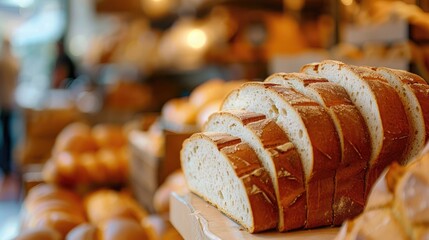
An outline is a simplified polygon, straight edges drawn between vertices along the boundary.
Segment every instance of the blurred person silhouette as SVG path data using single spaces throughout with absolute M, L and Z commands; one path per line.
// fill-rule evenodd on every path
M 0 165 L 2 172 L 7 175 L 11 172 L 12 164 L 12 134 L 11 119 L 15 103 L 15 90 L 17 83 L 19 71 L 19 64 L 17 59 L 13 54 L 11 44 L 7 37 L 2 40 L 2 43 L 0 53 L 0 117 L 2 129 Z
M 77 76 L 76 73 L 76 69 L 75 65 L 73 61 L 67 53 L 65 49 L 65 43 L 64 36 L 57 41 L 56 46 L 56 58 L 55 63 L 52 74 L 52 88 L 56 89 L 63 88 L 67 88 L 71 83 Z

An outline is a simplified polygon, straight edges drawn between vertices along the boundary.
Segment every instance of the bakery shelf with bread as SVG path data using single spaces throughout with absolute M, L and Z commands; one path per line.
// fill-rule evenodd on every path
M 135 201 L 132 196 L 126 189 L 119 192 L 111 189 L 100 189 L 81 196 L 68 189 L 48 184 L 41 184 L 33 187 L 24 201 L 22 215 L 22 230 L 20 234 L 16 239 L 53 239 L 58 240 L 62 239 L 73 240 L 91 239 L 110 240 L 130 239 L 141 240 L 181 239 L 170 226 L 157 216 L 152 216 Z
M 194 134 L 184 142 L 181 154 L 182 169 L 190 191 L 213 205 L 251 233 L 275 229 L 280 232 L 341 225 L 345 221 L 356 216 L 364 211 L 370 191 L 378 178 L 391 163 L 405 165 L 418 154 L 428 140 L 429 86 L 421 77 L 401 70 L 348 65 L 338 61 L 325 60 L 318 63 L 308 64 L 302 67 L 301 73 L 277 73 L 267 78 L 265 82 L 248 82 L 230 93 L 224 100 L 219 111 L 211 115 L 202 132 Z M 268 218 L 272 210 L 277 211 L 277 224 L 271 225 Z M 258 194 L 264 195 L 266 200 L 273 204 L 270 208 L 262 201 L 254 200 Z M 260 208 L 267 208 L 263 214 L 254 210 L 255 201 Z M 242 154 L 238 144 L 250 149 L 248 154 Z M 259 161 L 264 170 L 250 169 Z M 253 183 L 249 185 L 244 176 L 253 178 Z M 385 210 L 386 215 L 397 214 Z M 257 181 L 267 184 L 262 187 Z M 244 206 L 244 210 L 236 211 Z
M 112 184 L 123 184 L 127 181 L 128 175 L 128 167 L 129 155 L 126 135 L 122 126 L 106 124 L 100 124 L 93 127 L 80 122 L 76 122 L 67 126 L 58 136 L 55 143 L 50 160 L 44 166 L 42 175 L 45 182 L 57 184 L 72 187 L 77 187 L 82 186 L 86 188 L 93 186 L 100 186 Z

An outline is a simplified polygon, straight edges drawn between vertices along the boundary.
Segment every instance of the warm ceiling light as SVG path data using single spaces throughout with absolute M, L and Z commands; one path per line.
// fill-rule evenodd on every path
M 199 29 L 192 29 L 187 35 L 186 40 L 187 44 L 192 48 L 197 49 L 199 49 L 205 46 L 207 42 L 207 37 L 205 32 Z
M 349 6 L 353 4 L 353 0 L 341 0 L 341 1 L 345 6 Z

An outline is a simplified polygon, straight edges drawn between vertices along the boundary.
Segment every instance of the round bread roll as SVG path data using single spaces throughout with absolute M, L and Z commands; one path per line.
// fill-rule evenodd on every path
M 206 104 L 214 100 L 221 98 L 219 97 L 223 95 L 224 89 L 224 81 L 220 79 L 211 79 L 200 85 L 194 89 L 190 95 L 189 100 L 190 103 L 195 106 L 199 109 Z
M 25 230 L 18 235 L 15 239 L 16 240 L 61 240 L 62 238 L 61 234 L 57 231 L 54 229 L 47 227 L 36 227 L 38 228 L 34 228 Z
M 134 221 L 140 221 L 142 216 L 141 212 L 137 211 L 138 207 L 135 206 L 129 198 L 129 197 L 123 194 L 120 194 L 112 190 L 103 189 L 95 192 L 87 196 L 85 200 L 85 207 L 89 221 L 95 224 L 99 224 L 104 222 L 110 219 L 117 218 L 123 218 L 130 219 Z
M 81 201 L 80 197 L 76 194 L 70 191 L 58 187 L 50 184 L 39 184 L 30 190 L 28 195 L 25 200 L 24 204 L 27 211 L 31 211 L 35 209 L 40 202 L 49 201 L 47 200 L 54 199 L 61 200 L 69 202 L 76 206 L 81 206 Z
M 94 240 L 98 239 L 97 236 L 97 230 L 96 226 L 91 224 L 85 223 L 79 225 L 69 232 L 66 237 L 66 240 Z
M 93 127 L 92 131 L 92 135 L 100 147 L 105 148 L 118 148 L 122 147 L 127 144 L 127 139 L 121 126 L 104 124 L 100 124 Z
M 219 111 L 223 101 L 223 99 L 221 100 L 215 100 L 205 105 L 199 112 L 197 118 L 197 125 L 198 125 L 200 129 L 202 129 L 206 121 L 208 120 L 209 116 L 215 112 Z
M 81 182 L 86 183 L 102 183 L 109 182 L 109 177 L 108 172 L 106 168 L 99 160 L 96 154 L 94 153 L 84 153 L 80 155 L 79 154 L 78 163 L 81 171 L 79 175 L 77 176 L 82 176 L 82 178 L 80 177 L 77 178 L 81 178 Z M 83 178 L 87 176 L 87 179 Z
M 61 132 L 57 137 L 53 150 L 53 155 L 57 154 L 58 152 L 65 151 L 77 152 L 96 151 L 98 148 L 98 146 L 91 134 L 91 128 L 87 125 L 82 123 L 76 122 L 78 123 L 73 123 L 64 128 Z
M 63 184 L 61 183 L 60 182 L 60 178 L 58 174 L 58 168 L 56 164 L 57 163 L 52 160 L 48 160 L 43 167 L 42 172 L 42 177 L 45 182 L 51 184 L 56 183 L 58 183 Z
M 51 212 L 46 212 L 35 215 L 30 216 L 28 222 L 28 228 L 41 227 L 49 227 L 54 229 L 60 233 L 63 239 L 68 233 L 71 230 L 81 223 L 85 222 L 85 219 L 77 214 L 66 212 L 55 211 Z
M 39 216 L 46 212 L 62 212 L 80 216 L 84 220 L 85 213 L 82 205 L 78 204 L 78 205 L 73 202 L 69 201 L 66 201 L 59 199 L 52 198 L 44 201 L 39 201 L 33 208 L 33 209 L 27 211 L 29 215 Z
M 179 98 L 177 99 L 171 99 L 163 106 L 162 111 L 162 117 L 165 123 L 170 124 L 181 125 L 185 124 L 187 125 L 191 125 L 195 124 L 197 114 L 198 110 L 198 107 L 190 103 L 187 98 Z
M 163 184 L 159 187 L 155 193 L 153 201 L 154 209 L 159 213 L 165 213 L 169 211 L 169 201 L 171 192 L 173 192 L 184 193 L 188 191 L 187 188 L 186 181 L 184 177 L 183 173 L 181 170 L 177 170 L 169 176 Z
M 62 151 L 57 154 L 57 155 L 53 157 L 54 162 L 55 162 L 57 173 L 60 183 L 67 185 L 72 185 L 76 183 L 78 179 L 77 176 L 79 176 L 79 179 L 83 178 L 79 171 L 78 164 L 78 159 L 80 154 L 71 152 Z
M 120 240 L 124 239 L 131 240 L 144 240 L 149 239 L 147 234 L 141 225 L 137 222 L 132 220 L 126 219 L 111 219 L 106 222 L 100 226 L 100 239 L 107 240 Z
M 127 166 L 123 166 L 122 162 L 119 158 L 118 160 L 117 152 L 111 149 L 105 148 L 99 150 L 96 154 L 97 161 L 100 165 L 100 169 L 104 169 L 105 172 L 108 177 L 107 181 L 114 183 L 121 182 L 125 179 L 122 173 L 127 171 Z

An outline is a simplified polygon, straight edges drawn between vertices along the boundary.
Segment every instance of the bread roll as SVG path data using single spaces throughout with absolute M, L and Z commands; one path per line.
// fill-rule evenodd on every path
M 53 156 L 59 152 L 64 151 L 76 152 L 77 153 L 91 151 L 95 151 L 99 148 L 95 140 L 92 136 L 89 126 L 81 123 L 73 123 L 65 128 L 58 136 L 53 150 Z
M 97 232 L 97 227 L 94 225 L 86 223 L 79 225 L 69 232 L 66 237 L 66 240 L 96 240 L 98 239 Z
M 100 233 L 99 238 L 105 240 L 121 240 L 125 239 L 130 240 L 145 240 L 149 239 L 147 234 L 143 228 L 138 222 L 128 219 L 112 219 L 107 221 L 103 224 L 101 224 L 100 229 Z
M 96 154 L 97 162 L 100 163 L 100 169 L 104 169 L 106 172 L 107 177 L 108 175 L 108 181 L 112 183 L 116 183 L 121 182 L 123 181 L 125 176 L 122 174 L 127 171 L 127 166 L 123 166 L 123 161 L 122 161 L 118 158 L 118 154 L 119 153 L 112 149 L 103 148 L 105 149 L 100 149 Z
M 122 147 L 127 144 L 127 139 L 121 126 L 104 124 L 100 124 L 93 127 L 91 132 L 98 145 L 102 148 L 118 148 Z
M 171 99 L 163 106 L 162 111 L 162 117 L 163 121 L 167 124 L 182 125 L 195 125 L 196 118 L 198 111 L 198 107 L 194 105 L 189 102 L 188 98 L 180 98 L 178 99 Z M 173 129 L 178 126 L 171 126 Z
M 207 81 L 195 88 L 192 92 L 189 97 L 189 102 L 198 109 L 199 109 L 208 103 L 218 99 L 220 99 L 224 97 L 224 81 L 220 79 L 213 79 Z
M 49 227 L 54 229 L 60 233 L 63 239 L 67 235 L 70 230 L 77 226 L 85 221 L 84 217 L 74 213 L 58 211 L 48 211 L 35 215 L 31 215 L 29 218 L 27 228 L 42 227 Z
M 177 170 L 169 175 L 165 181 L 157 190 L 154 195 L 153 202 L 154 209 L 158 213 L 165 213 L 169 212 L 169 201 L 171 192 L 176 192 L 180 194 L 184 193 L 188 191 L 185 179 L 182 170 Z
M 75 206 L 81 206 L 81 198 L 76 194 L 72 192 L 58 187 L 50 184 L 39 184 L 31 189 L 27 197 L 26 197 L 24 205 L 27 211 L 32 211 L 36 208 L 38 204 L 48 200 L 53 199 L 59 200 L 71 203 Z
M 99 224 L 104 222 L 110 219 L 117 218 L 124 218 L 133 220 L 139 222 L 143 217 L 147 215 L 131 198 L 124 194 L 118 193 L 116 191 L 104 189 L 95 192 L 89 195 L 85 199 L 85 207 L 89 221 L 94 224 Z M 106 211 L 107 208 L 110 211 Z
M 61 234 L 57 231 L 54 229 L 47 227 L 38 227 L 34 228 L 25 230 L 18 235 L 14 240 L 61 240 L 62 238 Z

